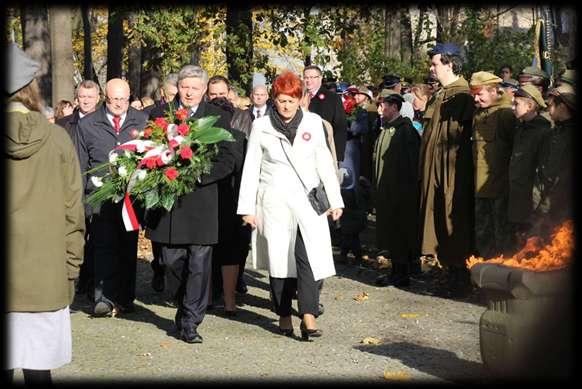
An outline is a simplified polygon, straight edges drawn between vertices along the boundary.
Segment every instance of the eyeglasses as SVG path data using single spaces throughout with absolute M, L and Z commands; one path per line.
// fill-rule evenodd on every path
M 122 103 L 127 103 L 129 100 L 129 98 L 116 98 L 106 97 L 109 102 Z
M 319 76 L 304 76 L 304 80 L 310 80 L 319 78 L 322 76 L 317 75 Z

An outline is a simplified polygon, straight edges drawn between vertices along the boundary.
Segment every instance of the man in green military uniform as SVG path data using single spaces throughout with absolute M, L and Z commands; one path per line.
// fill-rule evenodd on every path
M 509 194 L 508 217 L 516 234 L 516 248 L 520 248 L 531 229 L 535 216 L 533 190 L 537 172 L 542 163 L 542 149 L 544 138 L 550 129 L 548 121 L 541 117 L 539 110 L 547 107 L 541 94 L 534 85 L 524 85 L 516 93 L 514 97 L 514 113 L 519 122 L 516 129 L 509 167 Z
M 518 77 L 520 86 L 528 85 L 532 85 L 536 87 L 544 100 L 547 96 L 547 92 L 550 84 L 550 78 L 548 74 L 544 71 L 534 66 L 528 66 L 522 70 Z M 550 123 L 550 126 L 554 126 L 552 120 L 546 108 L 540 107 L 540 115 Z
M 471 290 L 470 276 L 464 262 L 473 252 L 473 216 L 474 210 L 472 145 L 471 140 L 474 105 L 467 81 L 460 74 L 462 64 L 459 47 L 450 43 L 439 43 L 427 53 L 431 59 L 430 71 L 439 81 L 443 88 L 434 94 L 428 103 L 423 120 L 424 128 L 421 144 L 419 161 L 420 171 L 420 238 L 422 254 L 436 256 L 440 263 L 447 266 L 450 271 L 450 287 L 453 294 L 462 296 Z
M 418 248 L 418 156 L 420 144 L 420 137 L 409 118 L 401 116 L 400 112 L 404 98 L 397 93 L 387 93 L 382 97 L 379 105 L 382 112 L 382 126 L 373 152 L 373 164 L 376 205 L 376 239 L 377 247 L 381 250 L 388 250 L 392 264 L 392 272 L 391 277 L 380 277 L 375 281 L 379 285 L 408 286 L 411 267 L 417 260 L 419 255 Z
M 510 249 L 511 232 L 508 228 L 507 215 L 508 177 L 508 169 L 516 123 L 516 119 L 511 107 L 511 100 L 502 90 L 500 86 L 502 79 L 489 72 L 480 71 L 473 74 L 469 85 L 477 107 L 473 120 L 473 158 L 475 170 L 475 244 L 477 252 L 482 257 L 489 258 L 505 253 Z
M 575 95 L 569 86 L 564 85 L 549 91 L 548 110 L 554 122 L 555 126 L 544 141 L 542 164 L 539 173 L 543 190 L 541 195 L 549 200 L 549 222 L 554 225 L 572 217 L 572 192 L 573 162 L 572 156 L 575 121 L 574 115 L 576 108 Z

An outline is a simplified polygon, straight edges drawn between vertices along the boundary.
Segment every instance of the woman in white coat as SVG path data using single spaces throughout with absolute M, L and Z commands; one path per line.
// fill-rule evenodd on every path
M 300 101 L 303 94 L 302 80 L 292 72 L 284 72 L 273 82 L 272 93 L 275 109 L 268 115 L 254 121 L 247 149 L 239 195 L 237 214 L 242 215 L 243 221 L 253 227 L 252 254 L 254 268 L 268 268 L 271 294 L 275 311 L 279 316 L 279 328 L 284 335 L 292 337 L 291 301 L 297 291 L 298 310 L 302 320 L 300 327 L 303 340 L 323 334 L 315 325 L 319 302 L 317 281 L 335 275 L 327 215 L 336 220 L 340 219 L 344 205 L 331 154 L 327 146 L 322 120 L 318 115 L 300 110 Z M 306 187 L 309 191 L 322 181 L 330 204 L 327 214 L 319 215 L 315 212 L 307 198 Z

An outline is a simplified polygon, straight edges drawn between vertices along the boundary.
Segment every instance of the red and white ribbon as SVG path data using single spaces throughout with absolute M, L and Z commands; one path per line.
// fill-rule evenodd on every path
M 131 200 L 130 196 L 127 191 L 123 200 L 122 217 L 126 231 L 133 231 L 138 230 L 140 226 L 137 219 Z

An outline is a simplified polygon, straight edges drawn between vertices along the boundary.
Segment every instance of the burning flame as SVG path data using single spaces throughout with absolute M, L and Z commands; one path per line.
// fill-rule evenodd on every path
M 551 238 L 551 243 L 545 245 L 540 237 L 533 237 L 529 238 L 523 248 L 510 258 L 504 258 L 503 255 L 487 260 L 480 257 L 471 256 L 466 262 L 467 269 L 479 263 L 488 263 L 501 264 L 507 266 L 523 268 L 535 271 L 546 271 L 559 269 L 568 266 L 572 259 L 574 243 L 573 230 L 573 222 L 570 220 L 555 228 Z

